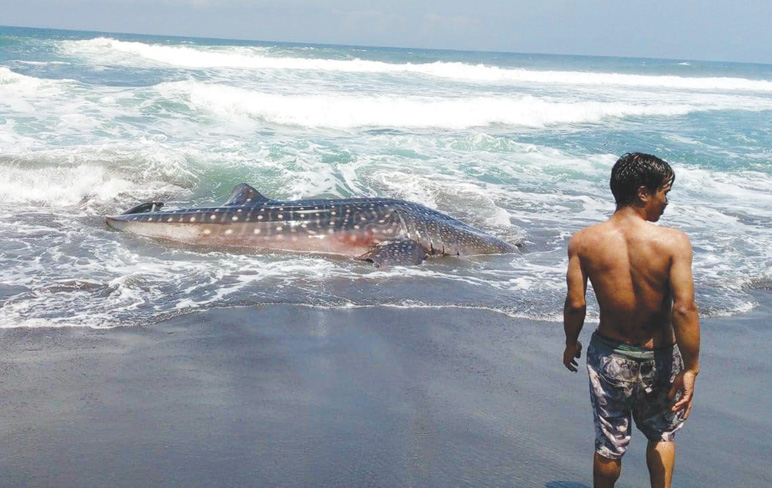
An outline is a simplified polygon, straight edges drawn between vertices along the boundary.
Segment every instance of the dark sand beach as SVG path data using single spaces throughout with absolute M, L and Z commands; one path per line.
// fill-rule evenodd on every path
M 571 374 L 562 367 L 562 325 L 467 309 L 427 309 L 367 308 L 340 310 L 274 305 L 255 308 L 230 308 L 183 315 L 152 326 L 110 329 L 8 329 L 1 331 L 0 376 L 2 383 L 0 486 L 114 487 L 165 486 L 515 486 L 558 488 L 590 486 L 593 433 L 585 373 Z M 680 435 L 674 486 L 771 486 L 772 404 L 769 346 L 772 342 L 769 305 L 762 305 L 746 315 L 703 319 L 702 369 L 694 414 Z M 636 430 L 618 486 L 646 486 L 643 436 Z M 759 292 L 757 300 L 769 304 L 770 293 Z M 593 327 L 589 323 L 581 335 L 585 343 Z

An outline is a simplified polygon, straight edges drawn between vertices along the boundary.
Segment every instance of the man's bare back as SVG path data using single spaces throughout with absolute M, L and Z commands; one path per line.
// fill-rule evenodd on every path
M 600 307 L 600 320 L 597 332 L 608 338 L 649 349 L 671 346 L 675 341 L 671 321 L 672 298 L 670 287 L 670 269 L 684 245 L 688 246 L 688 238 L 678 230 L 658 227 L 626 212 L 619 212 L 606 222 L 587 228 L 577 233 L 572 240 L 571 246 L 577 254 L 584 272 L 591 282 Z

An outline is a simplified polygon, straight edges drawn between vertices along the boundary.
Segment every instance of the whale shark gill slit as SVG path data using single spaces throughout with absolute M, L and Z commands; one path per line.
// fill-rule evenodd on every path
M 372 262 L 377 266 L 421 264 L 427 257 L 450 255 L 456 256 L 517 253 L 515 246 L 444 214 L 419 204 L 402 200 L 382 198 L 316 199 L 285 201 L 268 199 L 249 185 L 242 183 L 233 190 L 224 205 L 217 207 L 162 210 L 163 202 L 149 202 L 138 205 L 119 215 L 106 217 L 107 224 L 112 228 L 139 235 L 197 245 L 340 254 Z

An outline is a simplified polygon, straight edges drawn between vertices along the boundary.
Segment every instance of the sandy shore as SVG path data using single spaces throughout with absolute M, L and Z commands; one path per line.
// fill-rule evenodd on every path
M 153 326 L 107 330 L 71 329 L 12 329 L 0 331 L 0 380 L 3 392 L 0 413 L 0 486 L 103 486 L 520 486 L 571 488 L 591 486 L 590 462 L 593 434 L 585 373 L 571 374 L 561 366 L 562 328 L 561 324 L 512 319 L 493 313 L 459 309 L 406 310 L 390 308 L 329 310 L 279 305 L 256 308 L 219 309 L 177 317 Z M 772 402 L 769 346 L 772 342 L 771 311 L 766 305 L 746 315 L 703 320 L 703 366 L 694 413 L 680 437 L 675 486 L 772 486 Z M 644 460 L 645 438 L 636 430 L 619 486 L 645 486 L 648 480 Z M 592 329 L 589 325 L 581 335 L 586 342 Z M 758 300 L 770 301 L 768 292 Z

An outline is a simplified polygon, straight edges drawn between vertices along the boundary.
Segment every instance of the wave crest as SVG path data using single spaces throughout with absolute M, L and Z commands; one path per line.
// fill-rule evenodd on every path
M 196 110 L 202 110 L 227 118 L 242 116 L 254 117 L 273 124 L 318 128 L 348 129 L 362 127 L 423 128 L 458 129 L 495 125 L 506 125 L 530 127 L 542 127 L 560 124 L 593 123 L 611 117 L 652 116 L 673 116 L 682 115 L 698 109 L 687 105 L 640 105 L 617 102 L 559 102 L 530 96 L 455 98 L 410 98 L 391 96 L 348 96 L 340 94 L 308 95 L 282 95 L 252 91 L 234 87 L 193 82 L 171 82 L 157 86 L 166 98 L 182 97 Z
M 637 88 L 665 88 L 685 90 L 742 91 L 772 92 L 772 81 L 730 77 L 689 77 L 666 75 L 646 75 L 598 72 L 539 70 L 512 68 L 458 62 L 392 63 L 355 58 L 346 60 L 318 58 L 278 56 L 271 55 L 271 48 L 254 46 L 173 46 L 124 41 L 108 38 L 98 38 L 89 40 L 62 42 L 62 48 L 70 54 L 78 55 L 102 62 L 118 62 L 130 65 L 153 63 L 174 67 L 202 69 L 209 68 L 233 68 L 267 70 L 302 70 L 351 73 L 413 74 L 460 81 L 527 84 L 598 86 L 617 86 Z

